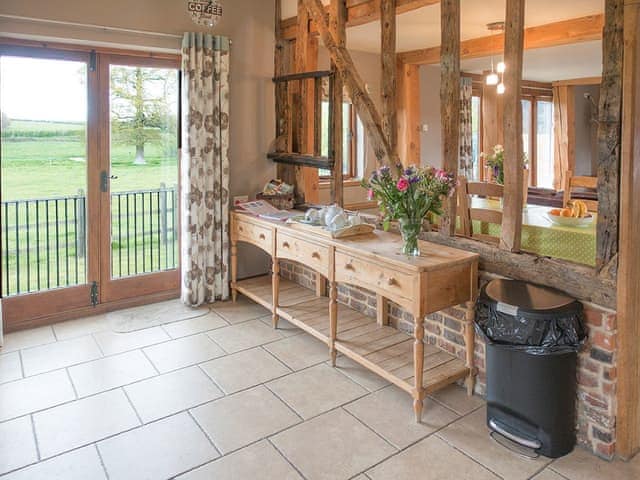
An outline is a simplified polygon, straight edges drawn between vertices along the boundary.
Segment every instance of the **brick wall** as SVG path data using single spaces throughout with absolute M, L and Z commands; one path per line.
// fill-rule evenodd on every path
M 584 303 L 586 322 L 589 334 L 589 341 L 578 357 L 578 393 L 577 404 L 578 416 L 577 427 L 579 444 L 601 457 L 611 459 L 615 452 L 616 344 L 616 313 L 592 304 Z M 464 306 L 456 306 L 428 316 L 425 320 L 425 340 L 455 355 L 464 360 L 466 352 L 463 335 Z M 338 298 L 339 302 L 372 317 L 376 317 L 376 296 L 372 292 L 353 286 L 339 284 L 338 289 Z M 316 275 L 313 271 L 301 265 L 287 262 L 281 262 L 281 276 L 315 290 Z M 479 371 L 476 386 L 476 393 L 484 396 L 486 387 L 485 356 L 485 345 L 483 340 L 476 334 L 475 351 L 475 364 Z M 389 322 L 396 328 L 409 333 L 413 332 L 413 319 L 407 312 L 397 305 L 389 303 Z M 495 277 L 480 271 L 481 282 L 486 282 Z

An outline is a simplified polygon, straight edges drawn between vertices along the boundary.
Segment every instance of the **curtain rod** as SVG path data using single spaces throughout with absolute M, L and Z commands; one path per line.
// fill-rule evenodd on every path
M 183 35 L 172 34 L 160 32 L 154 32 L 142 30 L 129 29 L 117 27 L 113 27 L 98 25 L 64 21 L 18 16 L 14 15 L 0 14 L 0 18 L 36 23 L 40 23 L 58 25 L 79 27 L 83 28 L 100 30 L 110 32 L 115 32 L 169 38 L 182 39 Z

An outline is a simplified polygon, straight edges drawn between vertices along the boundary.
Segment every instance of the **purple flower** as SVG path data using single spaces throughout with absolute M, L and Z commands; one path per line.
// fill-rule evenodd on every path
M 414 184 L 419 182 L 420 180 L 421 179 L 417 176 L 410 176 L 408 179 L 409 183 Z

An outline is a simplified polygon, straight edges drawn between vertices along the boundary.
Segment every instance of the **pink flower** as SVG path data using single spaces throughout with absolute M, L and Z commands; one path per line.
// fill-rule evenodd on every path
M 399 191 L 404 192 L 409 188 L 409 183 L 407 179 L 403 177 L 401 177 L 398 181 L 396 186 Z
M 369 189 L 367 193 L 367 197 L 369 201 L 373 200 L 374 196 L 374 192 L 373 189 Z

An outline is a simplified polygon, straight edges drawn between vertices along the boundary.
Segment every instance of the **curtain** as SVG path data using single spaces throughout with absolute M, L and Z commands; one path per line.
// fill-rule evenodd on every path
M 183 82 L 182 87 L 182 156 L 181 160 L 182 198 L 182 242 L 181 253 L 183 277 L 181 299 L 186 305 L 195 306 L 229 298 L 229 160 L 228 156 L 229 134 L 229 39 L 198 33 L 185 33 L 183 40 L 182 57 Z
M 568 171 L 572 170 L 572 162 L 569 156 L 569 145 L 571 141 L 569 127 L 569 115 L 570 103 L 573 102 L 573 89 L 568 86 L 553 86 L 554 131 L 554 189 L 559 191 L 564 189 L 564 184 Z
M 459 175 L 463 175 L 469 179 L 475 179 L 473 170 L 472 125 L 472 79 L 468 77 L 461 77 L 460 106 L 460 136 L 459 171 Z

